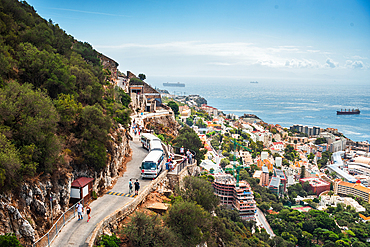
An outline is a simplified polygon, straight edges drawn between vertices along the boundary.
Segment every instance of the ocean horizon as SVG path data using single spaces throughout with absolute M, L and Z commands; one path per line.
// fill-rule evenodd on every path
M 353 141 L 361 141 L 370 140 L 370 83 L 353 81 L 349 82 L 343 81 L 308 80 L 298 79 L 253 79 L 228 78 L 170 77 L 157 77 L 147 78 L 146 82 L 156 88 L 168 90 L 171 94 L 182 95 L 198 94 L 206 99 L 208 104 L 226 113 L 231 113 L 241 116 L 245 114 L 254 114 L 269 124 L 278 124 L 287 128 L 295 124 L 306 125 L 310 127 L 315 126 L 322 128 L 335 128 Z M 362 112 L 358 115 L 336 115 L 336 110 L 347 109 L 358 109 Z M 163 82 L 180 82 L 185 83 L 186 87 L 164 87 Z M 258 81 L 258 83 L 249 83 L 252 81 Z

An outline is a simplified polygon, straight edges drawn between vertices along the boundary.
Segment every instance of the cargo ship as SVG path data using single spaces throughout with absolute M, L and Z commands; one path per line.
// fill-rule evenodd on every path
M 168 87 L 185 87 L 185 84 L 184 83 L 176 82 L 178 83 L 166 82 L 168 83 L 163 83 L 163 86 Z
M 350 109 L 346 110 L 348 109 L 344 109 L 344 112 L 341 108 L 341 111 L 337 111 L 337 115 L 347 115 L 360 114 L 360 110 L 358 109 L 352 109 L 352 110 Z

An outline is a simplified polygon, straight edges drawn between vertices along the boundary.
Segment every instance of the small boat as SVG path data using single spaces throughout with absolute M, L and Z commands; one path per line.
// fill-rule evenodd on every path
M 258 83 L 258 81 L 252 81 L 249 83 Z
M 341 108 L 341 111 L 337 111 L 337 115 L 347 115 L 360 114 L 360 110 L 358 109 L 344 109 L 344 112 Z

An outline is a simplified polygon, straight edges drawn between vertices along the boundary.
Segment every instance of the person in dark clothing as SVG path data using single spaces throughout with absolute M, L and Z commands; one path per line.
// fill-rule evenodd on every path
M 87 205 L 86 210 L 86 212 L 88 216 L 88 217 L 87 221 L 88 223 L 91 218 L 90 214 L 91 212 L 91 207 L 90 209 L 89 205 Z
M 135 191 L 135 195 L 138 195 L 138 192 L 140 188 L 140 185 L 137 178 L 135 184 L 134 182 Z

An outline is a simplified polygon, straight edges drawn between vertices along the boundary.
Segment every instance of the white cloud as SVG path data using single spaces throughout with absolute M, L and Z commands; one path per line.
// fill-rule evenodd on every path
M 291 60 L 286 60 L 285 65 L 285 67 L 294 68 L 319 68 L 323 67 L 318 61 L 310 59 L 289 59 Z
M 338 63 L 334 62 L 332 59 L 328 58 L 326 61 L 326 66 L 331 67 L 329 68 L 334 68 L 338 67 Z
M 365 68 L 365 66 L 363 62 L 358 60 L 358 61 L 347 60 L 346 63 L 346 67 L 354 69 L 360 69 Z
M 231 66 L 232 64 L 231 63 L 219 62 L 209 62 L 211 63 L 207 63 L 211 65 L 224 66 Z
M 74 12 L 83 13 L 98 15 L 114 16 L 121 17 L 129 17 L 131 16 L 124 15 L 120 15 L 108 13 L 100 12 L 94 12 L 81 10 L 73 9 L 57 8 L 50 8 L 48 9 L 53 9 L 58 10 Z
M 242 67 L 256 65 L 267 67 L 276 68 L 323 69 L 338 68 L 340 64 L 330 57 L 323 61 L 322 56 L 330 53 L 328 52 L 312 48 L 308 49 L 306 47 L 302 48 L 298 46 L 286 46 L 264 47 L 259 46 L 253 43 L 238 42 L 220 43 L 210 43 L 198 41 L 186 41 L 184 42 L 174 42 L 150 44 L 127 43 L 116 46 L 96 46 L 97 49 L 111 49 L 117 52 L 122 51 L 126 56 L 137 57 L 139 53 L 140 55 L 170 61 L 188 61 L 193 64 L 195 63 L 189 61 L 197 61 L 199 67 L 200 64 L 217 66 Z M 346 65 L 339 68 L 362 68 L 366 67 L 361 60 L 347 60 Z

